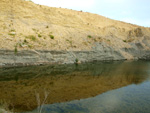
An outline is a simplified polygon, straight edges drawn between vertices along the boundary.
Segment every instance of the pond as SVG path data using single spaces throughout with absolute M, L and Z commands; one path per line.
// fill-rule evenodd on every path
M 7 109 L 17 112 L 28 113 L 76 113 L 119 113 L 123 112 L 128 113 L 146 113 L 150 112 L 150 75 L 150 63 L 147 61 L 117 61 L 113 62 L 99 62 L 87 63 L 76 65 L 75 64 L 69 65 L 55 65 L 33 66 L 24 67 L 2 68 L 0 70 L 0 105 L 7 105 Z

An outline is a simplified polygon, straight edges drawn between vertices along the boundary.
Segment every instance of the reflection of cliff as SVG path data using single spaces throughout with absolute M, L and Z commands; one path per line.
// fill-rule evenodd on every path
M 56 66 L 40 66 L 28 67 L 12 69 L 6 69 L 8 70 L 2 69 L 0 71 L 0 91 L 1 89 L 0 96 L 0 100 L 7 100 L 5 101 L 11 104 L 9 105 L 14 105 L 15 108 L 20 111 L 25 110 L 32 110 L 32 109 L 37 107 L 37 104 L 35 96 L 35 92 L 40 93 L 42 99 L 44 96 L 44 91 L 48 91 L 49 92 L 49 96 L 46 103 L 51 103 L 68 101 L 76 99 L 86 98 L 100 94 L 107 91 L 125 86 L 135 83 L 140 83 L 146 79 L 148 75 L 147 72 L 147 64 L 146 62 L 142 62 L 138 61 L 140 62 L 122 62 L 102 63 L 98 63 L 92 64 L 92 63 L 75 66 L 76 65 Z

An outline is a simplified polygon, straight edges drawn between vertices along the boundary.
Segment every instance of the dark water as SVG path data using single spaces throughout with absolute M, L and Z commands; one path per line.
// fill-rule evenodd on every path
M 8 103 L 9 109 L 15 108 L 13 109 L 18 112 L 32 113 L 30 112 L 38 113 L 41 107 L 38 107 L 37 93 L 39 95 L 39 99 L 42 105 L 41 113 L 149 113 L 150 111 L 150 63 L 147 61 L 127 61 L 123 62 L 105 62 L 89 63 L 78 65 L 68 65 L 40 66 L 36 66 L 13 68 L 4 68 L 0 69 L 0 99 Z M 46 94 L 48 95 L 43 105 L 42 103 Z

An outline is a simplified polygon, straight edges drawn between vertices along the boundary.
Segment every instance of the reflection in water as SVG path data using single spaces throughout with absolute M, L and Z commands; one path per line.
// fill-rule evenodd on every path
M 138 61 L 136 62 L 112 62 L 90 63 L 78 65 L 79 66 L 73 65 L 64 65 L 42 66 L 37 66 L 14 68 L 6 69 L 4 68 L 0 69 L 0 99 L 5 101 L 9 104 L 10 110 L 13 106 L 16 111 L 26 111 L 35 109 L 37 106 L 36 94 L 40 94 L 40 100 L 44 100 L 44 91 L 49 93 L 46 103 L 47 104 L 52 104 L 53 105 L 47 105 L 44 107 L 47 112 L 49 112 L 49 110 L 59 112 L 93 112 L 97 113 L 98 111 L 109 112 L 109 110 L 114 111 L 118 109 L 123 109 L 120 107 L 120 102 L 127 102 L 123 104 L 132 104 L 126 100 L 122 98 L 126 97 L 130 97 L 131 93 L 133 89 L 130 89 L 131 86 L 137 86 L 133 85 L 123 88 L 123 90 L 118 88 L 132 84 L 137 84 L 141 83 L 146 80 L 149 76 L 149 63 L 142 61 Z M 75 99 L 76 101 L 65 103 L 58 104 L 60 102 L 70 101 Z M 78 101 L 76 99 L 82 99 L 85 98 L 89 98 L 89 99 L 82 100 Z M 103 93 L 110 90 L 113 90 L 110 93 Z M 138 89 L 136 90 L 140 92 L 144 89 Z M 97 96 L 93 98 L 88 97 L 93 97 L 93 96 Z M 112 89 L 118 89 L 116 91 Z M 58 103 L 54 104 L 51 103 Z M 129 99 L 132 100 L 132 98 Z
M 150 82 L 146 82 L 140 85 L 132 85 L 115 90 L 110 91 L 97 96 L 92 98 L 77 100 L 69 102 L 63 103 L 59 103 L 48 105 L 44 105 L 42 112 L 45 113 L 69 113 L 67 112 L 74 113 L 149 113 L 150 111 Z M 35 111 L 36 113 L 36 110 L 32 112 L 34 113 Z M 27 112 L 30 113 L 32 113 L 31 112 Z

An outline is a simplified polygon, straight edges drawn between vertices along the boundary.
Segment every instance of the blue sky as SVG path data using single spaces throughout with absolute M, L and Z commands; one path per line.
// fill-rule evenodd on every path
M 105 16 L 106 17 L 117 20 L 125 21 L 126 22 L 135 24 L 147 27 L 150 27 L 150 0 L 31 0 L 34 2 L 38 4 L 50 6 L 55 7 L 59 7 L 71 9 L 78 10 L 80 11 L 81 10 L 85 12 L 89 12 L 94 13 Z

